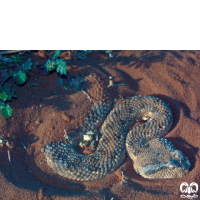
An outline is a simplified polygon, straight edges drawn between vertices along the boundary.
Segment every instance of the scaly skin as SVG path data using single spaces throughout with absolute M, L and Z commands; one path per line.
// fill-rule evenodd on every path
M 112 172 L 118 168 L 122 163 L 125 157 L 125 152 L 127 151 L 134 164 L 133 166 L 137 173 L 146 178 L 178 178 L 188 173 L 190 166 L 190 161 L 183 153 L 179 151 L 166 139 L 161 138 L 167 133 L 171 127 L 173 119 L 171 110 L 164 102 L 157 98 L 150 96 L 136 96 L 123 101 L 110 112 L 111 106 L 111 101 L 101 102 L 94 103 L 92 108 L 87 118 L 87 122 L 80 132 L 94 131 L 103 119 L 104 121 L 99 131 L 99 135 L 100 139 L 97 147 L 94 153 L 88 155 L 80 154 L 77 150 L 78 144 L 76 140 L 70 140 L 63 142 L 50 143 L 46 145 L 43 151 L 48 165 L 53 169 L 53 171 L 63 177 L 80 181 L 85 181 L 99 179 Z M 129 131 L 131 124 L 142 119 L 146 121 L 144 124 L 134 127 Z

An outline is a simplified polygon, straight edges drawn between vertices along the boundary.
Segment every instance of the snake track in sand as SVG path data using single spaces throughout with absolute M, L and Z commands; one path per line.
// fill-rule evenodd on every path
M 86 121 L 79 131 L 81 135 L 90 131 L 94 131 L 101 125 L 99 129 L 99 140 L 98 145 L 94 153 L 88 155 L 82 154 L 77 151 L 78 144 L 76 139 L 68 140 L 64 142 L 52 142 L 46 145 L 44 149 L 42 150 L 46 159 L 47 163 L 53 171 L 63 177 L 80 181 L 93 180 L 101 178 L 117 169 L 122 163 L 125 157 L 126 151 L 133 162 L 133 166 L 137 173 L 146 178 L 177 178 L 182 176 L 188 172 L 191 165 L 189 159 L 180 151 L 175 148 L 172 143 L 162 137 L 168 132 L 171 127 L 173 119 L 172 113 L 168 105 L 161 100 L 152 96 L 136 96 L 125 100 L 111 110 L 112 105 L 112 101 L 107 97 L 104 92 L 105 98 L 101 101 L 94 103 L 86 119 Z M 129 130 L 133 122 L 141 121 L 142 120 L 146 122 Z

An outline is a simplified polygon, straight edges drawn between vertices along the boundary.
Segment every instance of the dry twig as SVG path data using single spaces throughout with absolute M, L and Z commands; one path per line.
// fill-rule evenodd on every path
M 52 57 L 48 52 L 44 50 L 44 52 L 51 60 L 52 58 Z
M 9 163 L 11 164 L 11 162 L 10 151 L 8 150 L 7 149 Z
M 0 51 L 0 55 L 8 54 L 12 54 L 22 52 L 27 50 L 8 50 L 6 51 Z
M 88 94 L 87 92 L 83 91 L 82 91 L 85 95 L 86 93 L 87 98 L 91 101 L 89 102 L 92 102 L 91 98 Z

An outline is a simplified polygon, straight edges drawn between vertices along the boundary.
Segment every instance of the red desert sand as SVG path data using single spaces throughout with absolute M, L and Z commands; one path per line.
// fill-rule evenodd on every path
M 55 72 L 44 76 L 40 72 L 40 66 L 44 65 L 48 56 L 41 51 L 34 51 L 24 55 L 25 59 L 31 58 L 34 65 L 33 69 L 29 72 L 26 84 L 23 86 L 18 86 L 14 84 L 12 79 L 7 81 L 16 89 L 17 99 L 14 99 L 9 103 L 13 110 L 13 116 L 9 119 L 4 119 L 2 115 L 0 117 L 0 137 L 6 138 L 14 143 L 14 148 L 10 150 L 11 164 L 8 159 L 7 145 L 0 149 L 0 200 L 32 200 L 36 199 L 41 200 L 88 199 L 101 200 L 114 200 L 123 199 L 127 200 L 140 199 L 156 200 L 173 199 L 181 199 L 180 185 L 184 182 L 189 183 L 195 182 L 200 185 L 200 92 L 200 51 L 114 51 L 114 57 L 110 57 L 102 53 L 96 52 L 89 54 L 85 60 L 66 60 L 68 67 L 68 76 L 84 75 L 85 71 L 92 69 L 100 71 L 102 75 L 102 80 L 105 88 L 109 90 L 112 98 L 116 101 L 115 106 L 128 97 L 139 95 L 151 95 L 157 97 L 170 104 L 173 115 L 173 125 L 169 132 L 165 137 L 170 141 L 190 159 L 191 163 L 191 168 L 189 173 L 181 178 L 173 179 L 154 179 L 154 180 L 143 178 L 134 171 L 132 162 L 127 156 L 122 164 L 117 170 L 101 179 L 93 181 L 89 181 L 79 182 L 60 177 L 51 170 L 47 165 L 41 150 L 47 144 L 52 141 L 64 141 L 65 132 L 70 132 L 77 128 L 84 118 L 91 107 L 91 103 L 85 94 L 81 91 L 75 92 L 68 91 L 66 87 L 68 79 L 59 75 Z M 116 86 L 107 88 L 110 76 L 113 76 L 113 81 Z M 126 183 L 121 184 L 123 176 L 127 176 Z M 98 88 L 94 87 L 90 90 L 95 94 Z M 85 153 L 90 153 L 92 149 L 84 149 Z M 63 51 L 63 58 L 70 54 Z M 199 190 L 195 195 L 200 195 Z

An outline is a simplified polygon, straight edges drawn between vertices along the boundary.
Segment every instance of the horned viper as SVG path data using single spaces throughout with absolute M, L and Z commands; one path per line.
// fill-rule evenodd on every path
M 121 103 L 112 109 L 112 101 L 108 98 L 104 98 L 104 101 L 95 102 L 86 118 L 86 123 L 81 127 L 80 131 L 81 135 L 88 132 L 95 131 L 100 124 L 102 124 L 99 130 L 99 138 L 98 145 L 94 153 L 87 155 L 79 153 L 77 150 L 78 143 L 76 139 L 73 139 L 62 142 L 52 142 L 46 145 L 43 151 L 47 163 L 53 171 L 63 177 L 75 180 L 82 181 L 99 179 L 112 172 L 120 166 L 124 160 L 126 151 L 133 162 L 133 167 L 137 173 L 144 177 L 153 179 L 158 178 L 177 178 L 187 174 L 191 165 L 189 160 L 182 152 L 175 148 L 171 142 L 162 137 L 170 130 L 173 120 L 172 112 L 167 104 L 158 98 L 151 96 L 135 96 L 125 100 Z M 141 120 L 146 122 L 138 126 L 134 126 L 130 129 L 132 123 Z

